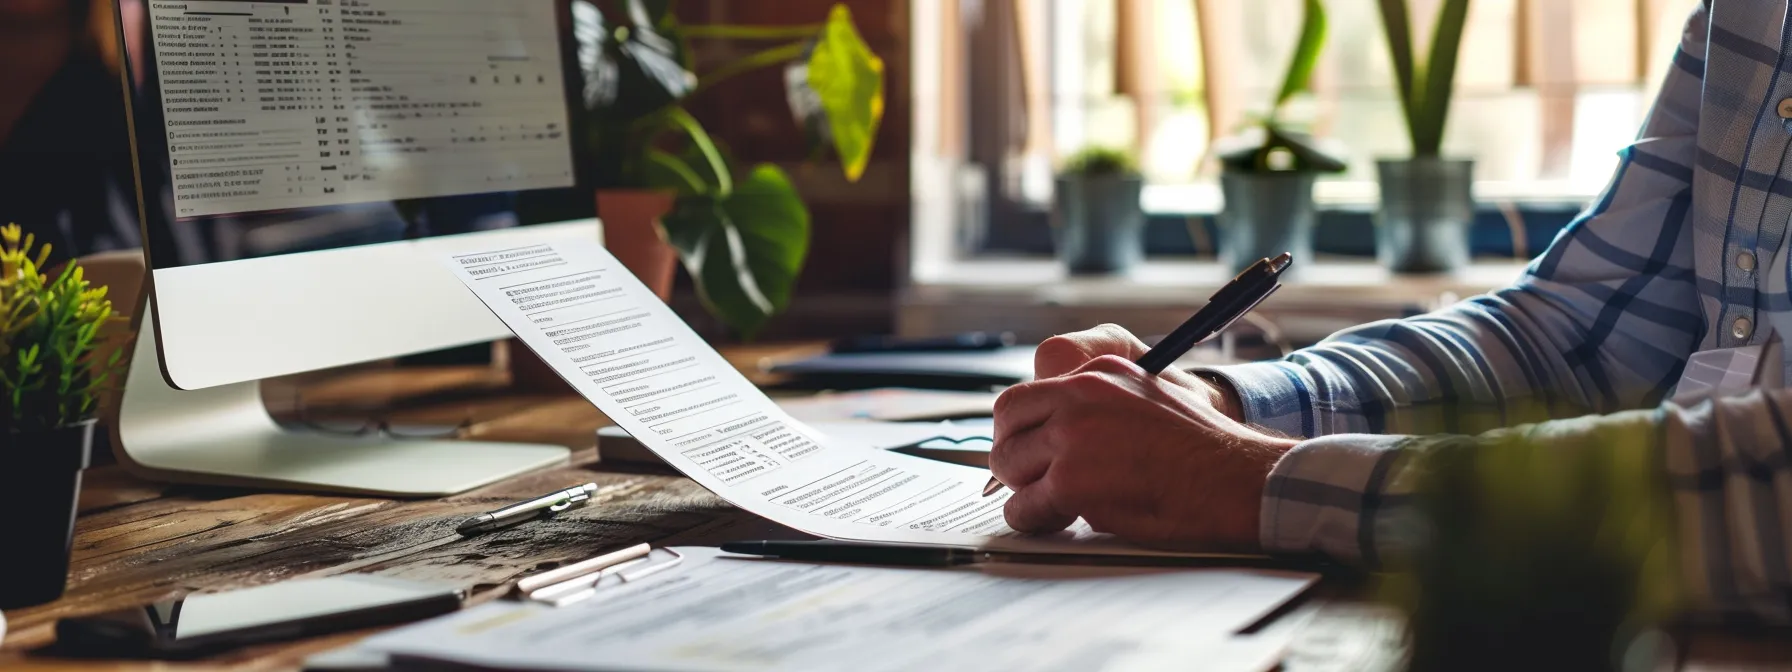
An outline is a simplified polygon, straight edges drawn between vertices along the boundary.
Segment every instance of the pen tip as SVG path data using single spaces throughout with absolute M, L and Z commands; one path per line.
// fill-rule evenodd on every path
M 1286 252 L 1274 258 L 1271 262 L 1273 269 L 1279 271 L 1285 268 L 1292 263 L 1293 257 L 1292 253 Z
M 984 497 L 988 497 L 1001 490 L 1005 485 L 993 476 L 988 482 L 983 490 L 982 495 Z

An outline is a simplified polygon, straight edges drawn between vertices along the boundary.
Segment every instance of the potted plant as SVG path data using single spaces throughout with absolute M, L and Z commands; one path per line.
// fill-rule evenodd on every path
M 1397 272 L 1443 272 L 1461 267 L 1469 261 L 1468 234 L 1474 213 L 1472 190 L 1474 160 L 1441 157 L 1441 146 L 1452 94 L 1458 55 L 1468 11 L 1468 0 L 1444 0 L 1434 31 L 1428 58 L 1422 61 L 1414 55 L 1409 12 L 1404 0 L 1378 0 L 1403 109 L 1414 153 L 1410 159 L 1377 161 L 1382 204 L 1378 212 L 1379 252 L 1382 262 Z
M 1219 217 L 1222 239 L 1219 249 L 1233 270 L 1240 271 L 1263 258 L 1272 258 L 1286 252 L 1300 259 L 1311 258 L 1315 210 L 1313 187 L 1318 174 L 1344 171 L 1346 164 L 1310 135 L 1294 128 L 1286 119 L 1286 106 L 1299 94 L 1310 91 L 1311 78 L 1327 36 L 1327 18 L 1321 0 L 1305 0 L 1302 30 L 1281 86 L 1267 113 L 1253 119 L 1244 133 L 1216 142 L 1215 151 L 1222 165 L 1221 179 L 1224 207 Z
M 24 234 L 16 224 L 0 228 L 0 419 L 5 425 L 0 442 L 0 508 L 10 513 L 5 535 L 4 580 L 0 580 L 0 610 L 47 603 L 60 598 L 65 587 L 81 474 L 89 464 L 96 409 L 123 350 L 118 348 L 102 363 L 95 361 L 102 338 L 101 329 L 114 319 L 106 288 L 91 288 L 78 265 L 71 263 L 51 280 L 43 268 L 51 249 L 46 245 L 32 254 L 35 238 Z
M 1071 274 L 1124 273 L 1142 260 L 1145 219 L 1141 203 L 1143 179 L 1132 156 L 1123 150 L 1092 146 L 1079 152 L 1069 159 L 1057 177 L 1053 219 L 1058 255 Z
M 787 305 L 809 248 L 810 212 L 782 169 L 765 163 L 740 172 L 683 103 L 694 94 L 740 74 L 770 67 L 785 67 L 786 97 L 795 116 L 813 142 L 834 148 L 848 181 L 857 181 L 865 172 L 884 110 L 884 65 L 862 40 L 845 5 L 835 5 L 824 22 L 794 26 L 682 25 L 673 14 L 671 0 L 576 0 L 572 11 L 578 58 L 587 82 L 582 100 L 588 119 L 584 158 L 597 187 L 597 211 L 605 226 L 606 243 L 630 269 L 664 298 L 669 294 L 675 259 L 681 259 L 706 307 L 737 334 L 749 338 Z M 693 72 L 691 40 L 769 41 L 773 45 L 703 73 Z

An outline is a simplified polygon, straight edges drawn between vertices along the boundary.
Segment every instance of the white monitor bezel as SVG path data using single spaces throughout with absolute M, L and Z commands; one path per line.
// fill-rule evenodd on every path
M 446 251 L 513 240 L 523 244 L 568 238 L 598 239 L 602 230 L 595 219 L 189 266 L 158 265 L 152 226 L 165 226 L 171 216 L 143 194 L 146 188 L 160 190 L 165 186 L 152 176 L 167 153 L 140 144 L 140 139 L 156 142 L 138 125 L 160 114 L 138 119 L 135 70 L 154 76 L 153 46 L 132 42 L 123 19 L 123 7 L 148 0 L 118 0 L 120 48 L 127 62 L 121 73 L 137 174 L 140 219 L 151 269 L 149 289 L 163 376 L 175 389 L 196 390 L 307 372 L 500 339 L 511 334 L 439 261 Z M 568 65 L 568 93 L 576 90 L 576 68 Z M 569 43 L 561 45 L 563 55 L 572 53 Z

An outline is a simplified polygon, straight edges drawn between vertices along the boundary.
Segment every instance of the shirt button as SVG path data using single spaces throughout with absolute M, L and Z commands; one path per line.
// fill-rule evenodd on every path
M 1778 103 L 1777 110 L 1780 117 L 1784 119 L 1792 119 L 1792 98 L 1782 100 Z
M 1733 322 L 1732 335 L 1738 339 L 1748 339 L 1752 333 L 1752 322 L 1747 318 L 1738 318 Z
M 1736 261 L 1736 266 L 1743 271 L 1753 271 L 1756 266 L 1756 259 L 1754 255 L 1747 252 L 1743 252 L 1738 255 Z

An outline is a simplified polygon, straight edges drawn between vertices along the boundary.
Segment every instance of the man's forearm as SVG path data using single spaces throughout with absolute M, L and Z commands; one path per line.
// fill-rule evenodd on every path
M 1533 424 L 1479 435 L 1418 437 L 1335 435 L 1303 442 L 1284 457 L 1270 474 L 1261 509 L 1261 540 L 1267 552 L 1322 555 L 1373 569 L 1400 566 L 1416 552 L 1433 559 L 1498 552 L 1509 562 L 1547 566 L 1551 557 L 1580 559 L 1597 552 L 1610 571 L 1653 579 L 1635 589 L 1650 600 L 1671 600 L 1698 613 L 1792 624 L 1792 548 L 1792 390 L 1775 390 L 1682 409 L 1677 406 Z M 1662 579 L 1663 567 L 1674 568 L 1675 579 Z

